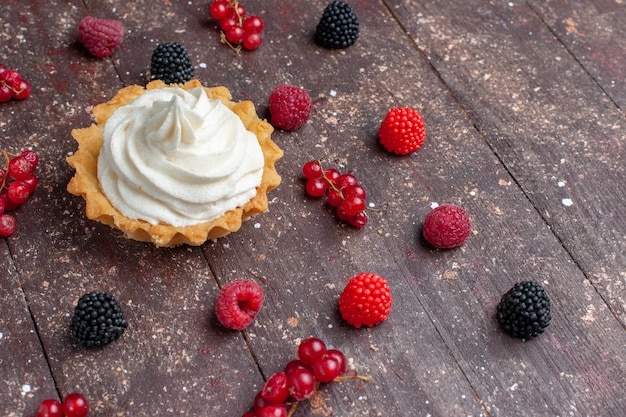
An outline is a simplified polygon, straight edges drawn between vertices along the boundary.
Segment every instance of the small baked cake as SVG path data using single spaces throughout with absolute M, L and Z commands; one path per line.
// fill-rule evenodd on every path
M 272 126 L 257 116 L 253 103 L 249 101 L 233 102 L 229 90 L 224 87 L 206 88 L 196 79 L 183 84 L 167 85 L 157 80 L 144 87 L 136 85 L 123 88 L 110 101 L 93 107 L 94 123 L 86 128 L 72 130 L 72 135 L 78 143 L 78 150 L 66 159 L 76 172 L 67 187 L 69 192 L 85 199 L 87 217 L 123 231 L 128 238 L 150 242 L 162 248 L 185 244 L 197 246 L 239 230 L 243 221 L 268 209 L 267 192 L 277 187 L 281 180 L 274 166 L 284 153 L 271 139 Z

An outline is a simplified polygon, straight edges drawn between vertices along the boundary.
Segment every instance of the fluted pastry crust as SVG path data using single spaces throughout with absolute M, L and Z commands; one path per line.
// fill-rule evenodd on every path
M 98 105 L 93 108 L 95 123 L 86 128 L 72 130 L 72 135 L 78 143 L 78 150 L 66 160 L 77 171 L 66 187 L 70 193 L 85 198 L 87 217 L 123 231 L 127 238 L 153 243 L 159 247 L 170 247 L 186 244 L 194 246 L 202 245 L 208 240 L 215 240 L 240 229 L 242 222 L 259 213 L 266 211 L 268 207 L 267 192 L 275 188 L 280 184 L 281 178 L 275 168 L 275 163 L 282 157 L 283 151 L 270 139 L 274 127 L 257 116 L 253 103 L 249 101 L 233 102 L 229 90 L 224 87 L 204 87 L 197 79 L 177 86 L 187 90 L 203 86 L 209 99 L 219 99 L 241 119 L 245 127 L 256 136 L 262 149 L 264 157 L 264 167 L 261 183 L 257 188 L 256 195 L 243 206 L 229 211 L 214 221 L 183 227 L 176 227 L 166 224 L 158 224 L 154 225 L 142 220 L 137 220 L 126 217 L 113 206 L 102 192 L 98 181 L 98 158 L 103 142 L 104 125 L 114 111 L 149 90 L 167 87 L 162 81 L 151 81 L 146 87 L 135 85 L 123 88 L 110 101 Z

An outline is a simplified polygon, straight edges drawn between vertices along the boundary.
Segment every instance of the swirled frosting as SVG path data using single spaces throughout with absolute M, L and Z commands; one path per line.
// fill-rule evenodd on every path
M 177 87 L 169 87 L 146 92 L 113 113 L 104 126 L 104 140 L 98 161 L 98 179 L 103 192 L 115 208 L 129 218 L 144 220 L 152 224 L 164 223 L 177 227 L 209 222 L 229 211 L 243 205 L 255 196 L 263 174 L 264 157 L 256 136 L 245 128 L 240 118 L 219 100 L 209 99 L 203 88 L 195 88 L 188 91 Z

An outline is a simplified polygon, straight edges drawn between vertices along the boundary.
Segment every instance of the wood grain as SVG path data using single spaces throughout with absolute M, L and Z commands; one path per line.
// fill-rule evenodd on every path
M 468 1 L 464 2 L 350 1 L 362 23 L 358 42 L 347 50 L 327 51 L 313 43 L 313 32 L 326 1 L 246 1 L 247 9 L 265 19 L 264 44 L 256 51 L 237 56 L 220 42 L 216 24 L 207 17 L 207 1 L 54 1 L 47 2 L 6 0 L 0 34 L 0 61 L 19 70 L 34 86 L 31 99 L 0 104 L 0 143 L 14 152 L 30 146 L 40 154 L 40 188 L 17 213 L 19 232 L 0 243 L 0 292 L 0 372 L 7 372 L 6 389 L 0 390 L 0 415 L 32 415 L 40 399 L 81 390 L 94 405 L 90 416 L 243 415 L 266 378 L 296 357 L 297 342 L 312 335 L 345 352 L 351 368 L 375 379 L 364 385 L 356 381 L 326 384 L 312 402 L 302 403 L 295 415 L 383 416 L 407 414 L 441 416 L 621 415 L 626 405 L 625 240 L 623 143 L 626 127 L 620 107 L 625 84 L 611 85 L 610 70 L 581 44 L 598 46 L 607 25 L 617 25 L 624 6 L 578 1 L 578 16 L 585 15 L 584 38 L 563 33 L 561 11 L 574 6 L 559 1 L 519 3 Z M 69 130 L 91 124 L 90 107 L 111 97 L 121 86 L 145 83 L 152 49 L 160 42 L 184 43 L 204 85 L 227 85 L 236 100 L 251 99 L 262 117 L 268 117 L 266 102 L 271 89 L 284 82 L 307 88 L 315 103 L 311 120 L 297 132 L 274 131 L 273 138 L 286 153 L 278 165 L 283 183 L 270 194 L 270 210 L 245 223 L 239 232 L 196 248 L 161 249 L 124 239 L 119 232 L 85 219 L 83 202 L 64 190 L 73 173 L 63 159 L 77 148 Z M 324 201 L 305 196 L 300 171 L 305 161 L 316 158 L 358 176 L 377 210 L 361 231 L 339 222 Z M 502 334 L 493 316 L 499 299 L 515 282 L 533 279 L 543 283 L 553 303 L 553 324 L 536 340 L 521 342 Z M 83 293 L 95 290 L 112 291 L 129 318 L 129 328 L 117 342 L 101 350 L 85 350 L 72 343 L 68 329 L 72 307 Z M 366 270 L 388 278 L 395 299 L 389 320 L 371 329 L 354 329 L 342 322 L 335 303 L 348 278 Z M 231 333 L 217 323 L 212 307 L 220 287 L 237 278 L 254 279 L 265 288 L 266 302 L 250 329 Z M 406 157 L 391 156 L 377 144 L 377 129 L 386 112 L 394 106 L 414 106 L 424 115 L 428 137 L 421 151 Z M 464 246 L 448 251 L 432 249 L 421 237 L 421 222 L 434 204 L 460 203 L 472 218 L 473 234 Z M 85 14 L 122 20 L 127 30 L 123 45 L 108 59 L 92 58 L 76 40 L 77 24 Z M 21 396 L 22 374 L 33 373 L 33 393 Z M 8 367 L 5 352 L 26 345 Z

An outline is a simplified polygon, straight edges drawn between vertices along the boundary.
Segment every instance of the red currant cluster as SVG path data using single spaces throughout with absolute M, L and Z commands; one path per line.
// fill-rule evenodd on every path
M 302 341 L 298 348 L 298 358 L 287 363 L 283 371 L 275 373 L 269 377 L 261 390 L 255 397 L 253 404 L 253 410 L 246 412 L 242 417 L 289 417 L 295 412 L 298 402 L 310 398 L 319 387 L 320 383 L 326 383 L 351 379 L 358 379 L 369 382 L 371 378 L 354 374 L 346 375 L 346 358 L 341 351 L 334 349 L 328 349 L 321 339 L 312 337 Z
M 251 51 L 256 49 L 261 45 L 262 41 L 261 33 L 264 26 L 264 22 L 259 16 L 253 15 L 247 15 L 246 10 L 237 0 L 214 0 L 211 4 L 209 10 L 212 17 L 219 22 L 219 26 L 222 32 L 222 42 L 229 44 L 237 53 L 242 47 Z
M 368 221 L 368 217 L 365 211 L 366 207 L 366 191 L 354 175 L 348 173 L 343 174 L 338 170 L 333 168 L 323 169 L 320 160 L 313 160 L 303 164 L 302 173 L 307 180 L 305 186 L 307 194 L 314 197 L 320 197 L 326 195 L 327 200 L 330 205 L 336 208 L 337 215 L 340 219 L 349 223 L 355 227 L 360 228 L 366 225 Z
M 25 99 L 29 97 L 31 92 L 31 86 L 26 80 L 22 79 L 18 71 L 9 69 L 6 65 L 0 63 L 0 102 L 6 102 L 13 98 L 19 100 Z
M 37 165 L 39 159 L 36 152 L 29 150 L 24 151 L 19 155 L 11 157 L 9 153 L 4 150 L 0 150 L 4 157 L 6 168 L 0 167 L 0 236 L 10 236 L 16 231 L 16 221 L 14 217 L 4 212 L 15 210 L 26 201 L 35 189 L 38 183 L 38 179 L 33 172 Z
M 86 398 L 81 394 L 76 392 L 70 394 L 65 397 L 62 403 L 60 403 L 55 399 L 46 399 L 40 403 L 37 409 L 35 417 L 85 417 L 89 412 L 89 404 Z

